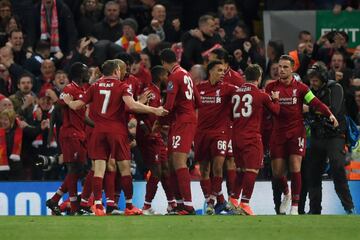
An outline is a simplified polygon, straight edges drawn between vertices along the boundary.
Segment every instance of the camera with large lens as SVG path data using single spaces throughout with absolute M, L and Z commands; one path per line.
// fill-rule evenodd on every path
M 323 138 L 326 137 L 330 137 L 338 135 L 340 131 L 339 128 L 336 128 L 328 117 L 322 115 L 311 113 L 306 115 L 306 118 L 307 122 L 311 128 L 311 134 L 317 137 Z
M 40 168 L 44 171 L 50 171 L 53 167 L 54 166 L 58 163 L 58 157 L 57 155 L 51 156 L 47 156 L 39 154 L 36 159 L 35 162 L 35 166 Z

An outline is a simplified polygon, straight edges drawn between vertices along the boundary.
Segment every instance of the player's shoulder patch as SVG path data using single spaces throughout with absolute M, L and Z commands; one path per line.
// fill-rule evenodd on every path
M 169 81 L 167 85 L 167 91 L 172 91 L 174 89 L 174 85 L 172 81 Z

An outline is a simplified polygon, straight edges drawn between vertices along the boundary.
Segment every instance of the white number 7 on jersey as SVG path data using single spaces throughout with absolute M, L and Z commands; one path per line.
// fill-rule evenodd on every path
M 110 98 L 111 92 L 110 90 L 100 90 L 100 94 L 105 95 L 105 96 L 102 107 L 101 113 L 104 114 L 106 113 Z

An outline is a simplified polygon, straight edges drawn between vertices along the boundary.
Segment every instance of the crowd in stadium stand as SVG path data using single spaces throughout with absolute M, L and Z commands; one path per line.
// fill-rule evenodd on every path
M 284 54 L 284 44 L 281 40 L 273 39 L 266 43 L 261 38 L 262 34 L 253 24 L 260 21 L 261 10 L 308 9 L 331 9 L 336 14 L 343 10 L 349 11 L 359 8 L 357 1 L 311 1 L 211 1 L 207 0 L 191 1 L 166 0 L 162 1 L 148 0 L 116 0 L 112 1 L 90 0 L 72 0 L 13 1 L 1 0 L 0 8 L 0 125 L 2 129 L 0 139 L 0 181 L 13 180 L 62 180 L 67 170 L 63 165 L 62 152 L 58 141 L 62 118 L 62 111 L 57 103 L 64 87 L 69 83 L 69 72 L 74 63 L 80 62 L 89 67 L 90 85 L 100 77 L 100 67 L 106 60 L 121 59 L 126 63 L 129 73 L 146 84 L 152 81 L 151 69 L 161 64 L 160 51 L 170 47 L 176 54 L 177 60 L 183 68 L 189 71 L 195 85 L 207 78 L 206 67 L 213 53 L 235 72 L 243 77 L 246 68 L 252 64 L 258 64 L 263 70 L 263 77 L 260 86 L 264 88 L 270 82 L 279 78 L 278 63 L 280 56 Z M 360 125 L 360 45 L 351 53 L 348 48 L 349 36 L 344 32 L 331 32 L 317 39 L 304 29 L 304 31 L 291 33 L 298 36 L 298 47 L 288 53 L 295 61 L 294 70 L 304 83 L 309 84 L 308 69 L 316 62 L 320 61 L 325 64 L 329 78 L 335 80 L 342 86 L 346 100 L 347 114 L 356 124 Z M 132 174 L 135 179 L 143 180 L 148 170 L 143 161 L 135 139 L 132 143 Z M 190 152 L 188 162 L 192 179 L 200 180 L 199 165 Z M 265 158 L 264 168 L 258 178 L 271 179 L 270 161 Z M 133 125 L 129 124 L 129 135 L 135 135 L 132 131 Z M 226 56 L 221 56 L 224 52 L 217 49 L 225 50 Z M 166 92 L 166 86 L 161 91 Z

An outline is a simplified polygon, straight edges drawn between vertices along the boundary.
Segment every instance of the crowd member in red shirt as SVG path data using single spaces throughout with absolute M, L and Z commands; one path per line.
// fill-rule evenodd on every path
M 241 211 L 247 215 L 254 215 L 254 214 L 249 204 L 252 194 L 256 178 L 260 168 L 263 166 L 263 146 L 261 134 L 261 126 L 264 108 L 268 109 L 272 114 L 278 114 L 280 110 L 280 105 L 278 104 L 279 92 L 272 92 L 272 97 L 258 89 L 258 86 L 261 81 L 262 71 L 261 67 L 256 64 L 255 65 L 251 65 L 245 70 L 246 82 L 239 88 L 236 91 L 232 97 L 233 109 L 233 149 L 237 168 L 241 168 L 240 177 L 242 182 L 236 182 L 242 189 L 242 195 L 239 207 Z
M 65 192 L 69 191 L 69 198 L 71 205 L 71 215 L 78 211 L 77 192 L 77 183 L 84 164 L 86 163 L 86 151 L 84 143 L 85 141 L 85 109 L 73 110 L 66 105 L 62 97 L 66 94 L 70 94 L 76 100 L 81 99 L 85 93 L 83 86 L 84 83 L 87 83 L 89 78 L 88 67 L 81 63 L 78 62 L 73 64 L 70 70 L 70 78 L 72 82 L 63 88 L 63 93 L 58 101 L 59 104 L 63 106 L 63 123 L 60 132 L 59 139 L 63 155 L 64 163 L 66 164 L 68 172 L 66 177 L 63 183 L 52 198 L 47 201 L 46 204 L 56 215 L 62 215 L 58 205 L 60 199 Z
M 209 61 L 216 60 L 221 60 L 225 67 L 225 72 L 223 81 L 239 87 L 245 82 L 241 74 L 237 72 L 230 68 L 230 57 L 227 51 L 223 48 L 213 49 L 209 55 Z M 227 154 L 225 163 L 226 169 L 226 181 L 228 196 L 234 195 L 235 193 L 240 191 L 239 189 L 235 189 L 235 183 L 238 176 L 236 172 L 236 167 L 233 155 L 232 144 L 232 124 L 233 123 L 229 122 L 229 138 Z M 230 198 L 229 196 L 229 200 L 233 200 Z
M 270 152 L 272 160 L 272 170 L 274 179 L 274 183 L 278 185 L 284 194 L 284 197 L 280 206 L 280 214 L 285 214 L 291 202 L 291 207 L 290 214 L 294 215 L 298 215 L 298 205 L 301 188 L 301 163 L 302 159 L 305 155 L 305 143 L 306 135 L 303 120 L 303 104 L 304 102 L 331 119 L 335 127 L 338 125 L 338 122 L 327 106 L 322 103 L 311 91 L 308 86 L 294 79 L 292 73 L 293 71 L 294 61 L 289 55 L 281 55 L 279 62 L 279 73 L 280 79 L 268 84 L 266 88 L 267 93 L 279 91 L 280 114 L 274 118 L 274 122 L 272 136 L 270 143 Z M 289 168 L 291 175 L 291 192 L 289 191 L 286 176 L 286 160 L 289 157 Z
M 150 170 L 151 174 L 147 182 L 146 187 L 145 201 L 143 208 L 143 215 L 156 215 L 155 210 L 151 207 L 151 203 L 157 191 L 157 184 L 160 180 L 167 197 L 168 203 L 168 211 L 170 211 L 176 206 L 174 196 L 170 185 L 169 168 L 167 158 L 167 147 L 160 133 L 158 132 L 152 132 L 153 127 L 157 119 L 157 117 L 153 115 L 147 115 L 144 114 L 136 116 L 139 123 L 137 128 L 136 135 L 137 143 L 142 155 L 146 168 Z M 161 66 L 156 66 L 151 69 L 152 82 L 144 90 L 144 94 L 146 94 L 148 99 L 147 105 L 154 107 L 158 107 L 162 105 L 162 101 L 160 89 L 161 84 L 166 82 L 168 77 L 168 72 Z
M 223 167 L 227 151 L 227 147 L 229 140 L 229 130 L 231 107 L 231 97 L 237 87 L 228 83 L 222 82 L 224 76 L 225 68 L 221 60 L 210 61 L 207 67 L 207 72 L 210 79 L 200 82 L 197 86 L 200 95 L 201 105 L 198 110 L 198 123 L 195 136 L 195 158 L 200 164 L 201 178 L 200 183 L 208 206 L 205 212 L 210 215 L 215 213 L 219 213 L 226 208 L 226 202 L 222 193 L 221 188 L 223 177 Z M 216 208 L 214 205 L 217 199 Z M 221 115 L 221 121 L 218 120 Z M 210 171 L 212 177 L 210 178 Z
M 190 183 L 190 175 L 187 166 L 187 157 L 191 147 L 197 123 L 195 108 L 199 99 L 199 95 L 188 72 L 179 66 L 177 62 L 176 55 L 171 49 L 164 49 L 160 55 L 163 67 L 170 73 L 167 85 L 167 96 L 164 108 L 170 112 L 171 117 L 170 128 L 168 138 L 168 146 L 171 176 L 173 191 L 179 207 L 174 212 L 175 214 L 184 215 L 195 214 L 192 202 Z M 163 124 L 164 119 L 160 120 Z
M 133 190 L 131 172 L 131 164 L 130 147 L 128 137 L 127 115 L 126 106 L 131 111 L 139 113 L 155 114 L 159 116 L 166 115 L 168 112 L 161 107 L 155 108 L 147 106 L 135 101 L 133 98 L 131 90 L 127 84 L 123 82 L 124 77 L 126 73 L 126 66 L 123 61 L 116 59 L 107 61 L 102 65 L 102 70 L 104 77 L 89 87 L 85 95 L 79 100 L 73 101 L 71 95 L 64 95 L 64 101 L 68 104 L 71 109 L 82 109 L 87 103 L 92 103 L 93 119 L 95 126 L 89 145 L 90 153 L 90 158 L 95 160 L 94 168 L 93 189 L 96 208 L 95 214 L 100 215 L 105 215 L 101 199 L 102 197 L 102 189 L 103 181 L 106 165 L 106 161 L 111 157 L 115 159 L 121 175 L 121 181 L 126 201 L 125 215 L 137 215 L 141 214 L 141 210 L 132 205 L 132 200 Z

